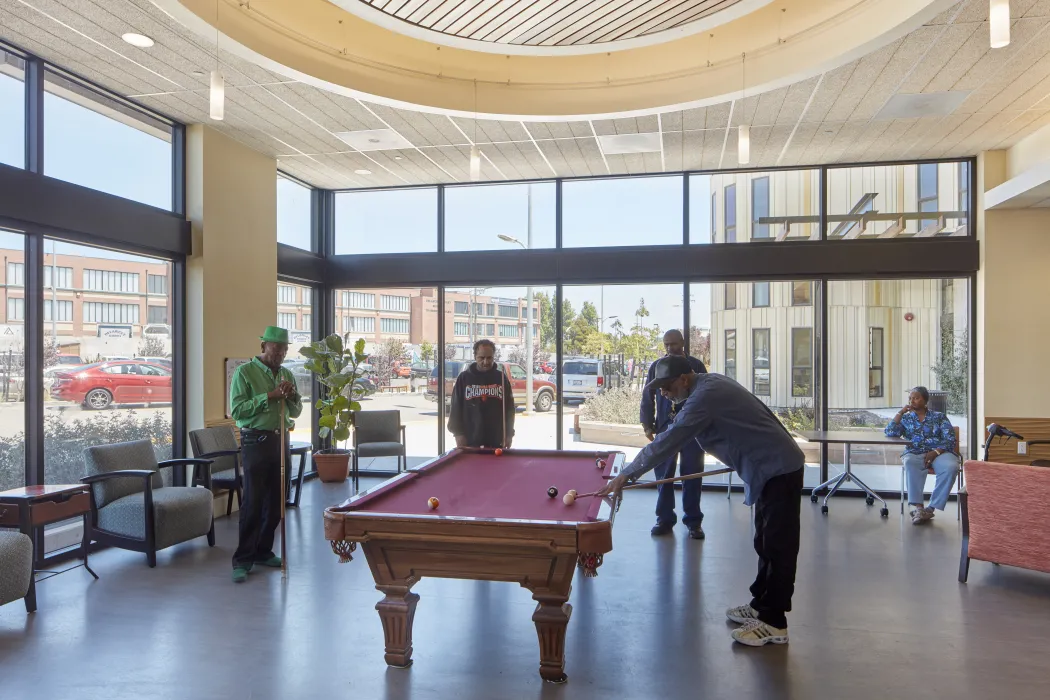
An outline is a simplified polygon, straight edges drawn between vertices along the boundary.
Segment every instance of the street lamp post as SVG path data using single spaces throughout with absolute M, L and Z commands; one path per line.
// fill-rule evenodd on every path
M 526 394 L 525 415 L 531 414 L 533 403 L 533 369 L 534 365 L 533 334 L 533 288 L 530 284 L 527 289 L 526 331 L 525 335 L 526 349 Z M 505 242 L 517 244 L 526 250 L 531 249 L 533 228 L 532 222 L 533 218 L 532 185 L 528 183 L 527 188 L 527 242 L 523 243 L 514 237 L 504 234 L 498 234 L 498 238 Z

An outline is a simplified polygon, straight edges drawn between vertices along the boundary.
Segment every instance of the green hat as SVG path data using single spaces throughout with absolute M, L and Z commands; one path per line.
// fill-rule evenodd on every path
M 279 343 L 287 345 L 289 342 L 288 330 L 277 326 L 268 326 L 260 338 L 263 342 L 270 342 Z

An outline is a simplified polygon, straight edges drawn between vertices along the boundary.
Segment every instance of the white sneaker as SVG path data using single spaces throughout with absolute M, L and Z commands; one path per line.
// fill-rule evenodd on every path
M 726 609 L 726 618 L 737 624 L 745 624 L 758 619 L 758 611 L 753 608 L 749 603 L 735 608 Z
M 778 629 L 756 619 L 750 621 L 731 633 L 732 639 L 736 642 L 749 646 L 758 647 L 768 644 L 788 644 L 788 629 Z
M 920 507 L 912 511 L 912 521 L 913 525 L 920 525 L 930 521 L 934 517 L 932 509 L 924 507 Z

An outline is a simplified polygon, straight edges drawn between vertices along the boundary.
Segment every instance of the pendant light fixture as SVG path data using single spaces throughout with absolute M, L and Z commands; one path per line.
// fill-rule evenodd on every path
M 215 22 L 216 30 L 216 42 L 215 47 L 216 67 L 210 74 L 209 103 L 209 112 L 211 120 L 220 121 L 224 120 L 224 98 L 225 94 L 224 83 L 224 79 L 219 69 L 219 11 L 218 4 L 219 0 L 216 0 Z
M 473 85 L 474 91 L 474 123 L 472 144 L 470 150 L 469 173 L 470 180 L 475 182 L 481 180 L 481 151 L 477 144 L 477 83 L 475 78 Z
M 738 126 L 738 165 L 747 165 L 750 161 L 750 126 L 742 124 Z M 746 93 L 746 75 L 745 70 L 746 54 L 742 54 L 742 90 L 741 103 Z
M 1001 48 L 1010 44 L 1010 7 L 1009 0 L 990 0 L 989 20 L 990 30 L 990 44 L 991 48 Z

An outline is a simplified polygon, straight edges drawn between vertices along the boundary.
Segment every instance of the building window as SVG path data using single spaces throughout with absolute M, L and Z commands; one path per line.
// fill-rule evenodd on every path
M 24 299 L 20 298 L 9 298 L 7 306 L 7 321 L 25 321 L 25 306 Z
M 301 319 L 302 317 L 302 328 L 300 329 L 307 331 L 312 330 L 312 314 L 308 313 L 303 313 Z
M 726 310 L 732 310 L 737 308 L 737 283 L 728 283 L 724 285 L 725 291 L 725 302 L 724 306 Z
M 519 334 L 518 326 L 515 325 L 499 324 L 498 328 L 499 330 L 499 336 L 505 338 L 517 338 Z
M 807 306 L 812 305 L 812 283 L 808 281 L 803 282 L 792 282 L 792 306 Z
M 724 209 L 723 216 L 724 220 L 725 240 L 726 243 L 732 243 L 736 242 L 736 185 L 732 184 L 725 187 L 724 192 Z
M 375 309 L 375 295 L 371 293 L 352 292 L 343 291 L 343 306 L 347 308 L 373 310 Z
M 92 291 L 136 293 L 139 291 L 139 273 L 110 271 L 104 270 L 84 269 L 84 289 Z
M 737 359 L 736 336 L 736 330 L 725 330 L 725 357 L 724 372 L 727 377 L 736 380 L 737 376 Z
M 504 318 L 519 318 L 519 307 L 517 306 L 499 305 L 498 312 L 499 317 Z
M 752 306 L 756 308 L 770 307 L 770 282 L 757 282 L 752 285 L 753 298 L 752 299 Z
M 282 285 L 278 285 L 277 289 L 278 293 L 278 297 L 277 299 L 278 303 L 287 304 L 296 304 L 296 295 L 294 286 Z
M 481 303 L 474 303 L 474 315 L 479 316 L 484 315 L 485 304 Z
M 468 302 L 462 301 L 454 301 L 454 313 L 461 315 L 468 315 L 470 307 Z
M 6 277 L 8 286 L 15 286 L 19 287 L 24 286 L 24 275 L 25 267 L 23 263 L 8 262 Z
M 710 233 L 711 241 L 714 242 L 715 238 L 715 233 L 717 230 L 717 207 L 718 193 L 716 191 L 711 193 L 710 222 Z
M 73 319 L 73 301 L 57 300 L 57 317 L 52 318 L 52 300 L 44 300 L 44 321 L 71 322 Z
M 958 204 L 957 209 L 961 212 L 969 212 L 969 170 L 967 162 L 960 162 L 958 165 Z
M 63 289 L 70 289 L 74 286 L 72 282 L 73 276 L 73 267 L 54 267 L 50 265 L 45 265 L 44 270 L 44 287 L 48 288 L 52 287 L 52 275 L 54 274 L 57 282 L 54 288 Z
M 454 322 L 454 336 L 469 336 L 469 324 L 465 322 Z
M 293 330 L 296 329 L 297 319 L 297 315 L 293 313 L 278 312 L 277 317 L 277 325 L 282 328 L 289 330 Z
M 344 329 L 344 333 L 375 333 L 375 317 L 364 317 L 346 316 L 343 323 Z
M 876 398 L 883 397 L 884 393 L 883 371 L 884 351 L 884 328 L 872 327 L 869 330 L 869 398 Z
M 769 176 L 756 178 L 752 182 L 751 192 L 752 230 L 752 238 L 769 238 L 769 223 L 758 223 L 761 218 L 769 217 L 770 201 Z
M 770 354 L 770 329 L 752 329 L 752 343 L 753 393 L 759 396 L 770 396 L 770 373 L 771 369 Z
M 495 331 L 496 325 L 491 323 L 486 325 L 486 335 L 490 337 L 495 335 Z
M 301 295 L 302 299 L 301 304 L 305 306 L 308 306 L 312 305 L 312 293 L 313 289 L 310 287 L 300 287 L 301 291 Z
M 126 304 L 95 302 L 85 302 L 83 306 L 83 319 L 85 323 L 139 324 L 139 304 Z
M 410 330 L 410 323 L 409 319 L 397 318 L 380 318 L 380 329 L 382 333 L 408 335 Z
M 167 279 L 166 275 L 147 274 L 147 290 L 149 294 L 163 295 L 167 295 Z
M 495 304 L 486 304 L 486 311 L 485 315 L 488 317 L 495 317 Z
M 381 310 L 390 311 L 401 311 L 408 312 L 410 309 L 410 298 L 406 296 L 382 295 L 380 297 Z
M 918 166 L 918 207 L 920 212 L 938 212 L 938 163 L 925 163 Z M 936 223 L 936 219 L 921 219 L 920 224 L 920 231 L 930 225 Z
M 792 397 L 813 396 L 813 337 L 812 328 L 792 328 Z
M 147 306 L 147 323 L 152 324 L 168 324 L 168 318 L 167 307 L 163 306 Z

